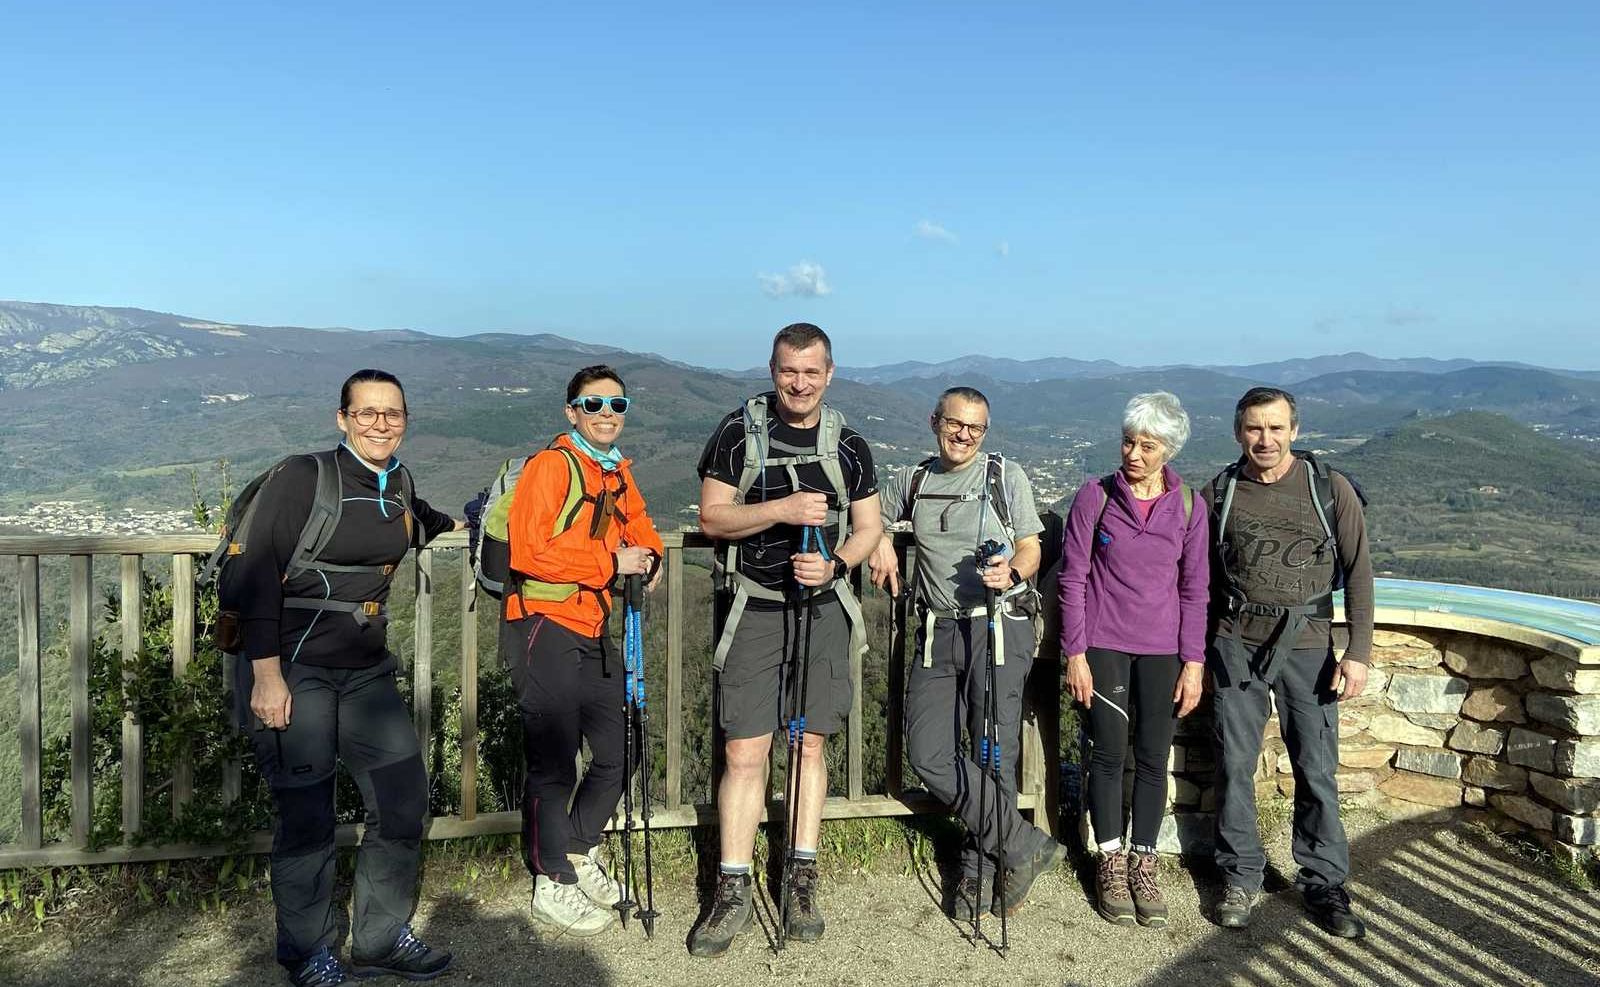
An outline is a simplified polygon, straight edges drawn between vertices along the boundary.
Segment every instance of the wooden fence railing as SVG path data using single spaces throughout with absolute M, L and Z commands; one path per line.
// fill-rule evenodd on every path
M 142 574 L 152 564 L 168 566 L 172 597 L 172 671 L 182 675 L 195 654 L 195 556 L 213 548 L 213 535 L 180 534 L 140 536 L 0 536 L 0 556 L 16 557 L 18 646 L 17 687 L 20 715 L 14 741 L 21 756 L 21 822 L 17 841 L 0 845 L 0 868 L 185 858 L 233 852 L 239 846 L 142 843 L 146 779 L 142 725 L 130 714 L 124 717 L 121 740 L 122 845 L 89 851 L 93 813 L 90 669 L 93 638 L 91 567 L 95 556 L 118 556 L 123 657 L 135 657 L 143 638 Z M 855 696 L 845 735 L 845 795 L 827 799 L 824 818 L 887 816 L 943 811 L 925 792 L 906 789 L 901 771 L 908 614 L 904 596 L 894 604 L 888 648 L 875 641 L 865 660 L 886 660 L 888 686 L 884 792 L 865 791 L 861 656 L 850 663 Z M 67 639 L 70 705 L 70 830 L 65 840 L 45 841 L 41 792 L 43 714 L 41 624 L 42 594 L 58 588 L 41 585 L 41 557 L 67 556 Z M 687 533 L 666 535 L 667 646 L 664 698 L 665 782 L 652 820 L 654 826 L 675 827 L 715 822 L 714 802 L 686 803 L 683 795 L 685 621 L 710 619 L 710 614 L 685 615 L 685 550 L 710 547 L 703 535 Z M 479 645 L 476 621 L 463 607 L 459 632 L 461 786 L 459 814 L 431 818 L 427 832 L 430 840 L 517 831 L 518 812 L 479 813 L 476 796 L 479 770 Z M 1053 830 L 1056 817 L 1059 663 L 1047 643 L 1030 679 L 1020 754 L 1019 803 L 1040 825 Z M 441 550 L 450 550 L 464 600 L 473 582 L 462 533 L 451 533 L 414 554 L 417 583 L 411 675 L 414 723 L 424 750 L 429 749 L 433 697 L 435 564 Z M 194 798 L 193 764 L 180 758 L 171 777 L 174 812 L 181 812 Z M 224 769 L 221 797 L 227 803 L 239 797 L 240 775 L 237 762 Z M 270 844 L 269 833 L 254 833 L 244 841 L 249 850 L 265 850 Z M 340 827 L 341 842 L 358 839 L 358 825 Z M 224 688 L 231 690 L 231 663 L 225 663 Z M 898 551 L 906 562 L 906 537 L 898 536 Z

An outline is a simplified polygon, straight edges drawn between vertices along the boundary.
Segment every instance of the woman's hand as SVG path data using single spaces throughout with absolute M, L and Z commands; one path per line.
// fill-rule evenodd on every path
M 284 729 L 289 725 L 292 703 L 292 696 L 282 675 L 279 656 L 265 658 L 252 661 L 253 684 L 250 701 L 252 711 L 268 729 Z
M 1181 718 L 1191 713 L 1198 705 L 1203 694 L 1205 662 L 1182 662 L 1182 669 L 1172 698 L 1177 707 L 1177 716 Z
M 1093 678 L 1084 653 L 1068 656 L 1065 673 L 1068 689 L 1076 701 L 1086 708 L 1091 705 L 1093 693 Z
M 617 549 L 615 553 L 618 575 L 642 575 L 648 573 L 653 562 L 654 555 L 649 549 L 633 546 L 625 546 Z

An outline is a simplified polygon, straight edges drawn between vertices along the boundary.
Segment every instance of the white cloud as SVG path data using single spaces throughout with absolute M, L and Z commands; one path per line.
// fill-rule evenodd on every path
M 808 260 L 803 260 L 790 268 L 787 274 L 757 273 L 764 294 L 775 298 L 793 295 L 813 297 L 825 296 L 832 293 L 832 287 L 827 283 L 825 271 L 821 265 Z
M 1002 240 L 997 243 L 995 250 L 997 254 L 1003 258 L 1009 257 L 1010 251 L 1009 240 Z
M 956 235 L 941 225 L 926 219 L 922 219 L 917 224 L 913 233 L 919 238 L 929 240 L 954 244 L 959 241 Z

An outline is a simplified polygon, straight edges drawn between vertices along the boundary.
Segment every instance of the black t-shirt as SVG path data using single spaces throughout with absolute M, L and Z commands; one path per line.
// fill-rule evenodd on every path
M 241 556 L 241 625 L 246 659 L 278 656 L 310 665 L 352 668 L 368 667 L 382 660 L 386 652 L 386 615 L 373 616 L 364 628 L 348 613 L 282 607 L 285 596 L 301 596 L 354 602 L 387 600 L 391 579 L 377 572 L 305 572 L 285 586 L 282 579 L 315 500 L 317 466 L 313 456 L 298 456 L 259 491 L 250 550 Z M 380 498 L 377 473 L 341 446 L 337 453 L 343 501 L 338 525 L 320 561 L 340 565 L 365 566 L 398 564 L 409 550 L 400 470 L 390 471 Z M 452 528 L 454 521 L 416 497 L 410 507 L 423 528 L 423 543 Z
M 739 572 L 764 588 L 781 592 L 792 587 L 789 557 L 802 549 L 802 528 L 781 523 L 744 539 L 740 544 Z M 712 435 L 698 464 L 698 475 L 737 487 L 744 469 L 746 435 L 743 408 L 726 415 Z M 847 425 L 841 431 L 838 454 L 850 503 L 870 497 L 878 493 L 876 472 L 868 443 Z M 815 448 L 821 425 L 801 429 L 783 423 L 776 412 L 776 397 L 768 394 L 768 435 L 772 441 L 797 448 Z M 766 466 L 743 499 L 746 504 L 781 499 L 795 492 L 784 466 Z M 801 491 L 824 493 L 832 501 L 835 493 L 819 463 L 809 463 L 795 467 Z M 829 525 L 825 535 L 830 552 L 838 538 L 837 526 Z M 750 606 L 757 607 L 763 602 L 752 600 Z

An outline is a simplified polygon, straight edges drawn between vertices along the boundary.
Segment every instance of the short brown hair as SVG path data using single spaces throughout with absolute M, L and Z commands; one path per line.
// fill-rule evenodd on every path
M 794 323 L 778 331 L 773 340 L 772 354 L 769 358 L 769 365 L 775 365 L 777 347 L 784 345 L 796 350 L 803 350 L 820 342 L 824 349 L 828 366 L 833 366 L 831 342 L 826 332 L 816 325 L 808 323 Z
M 1234 436 L 1239 434 L 1245 412 L 1250 408 L 1282 401 L 1288 405 L 1291 413 L 1291 428 L 1298 428 L 1299 418 L 1296 400 L 1291 393 L 1280 388 L 1263 386 L 1249 389 L 1237 402 L 1234 415 Z

